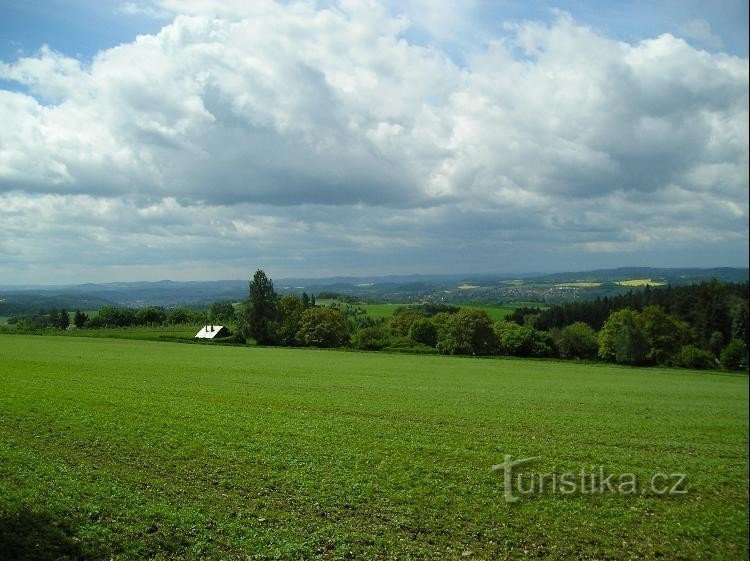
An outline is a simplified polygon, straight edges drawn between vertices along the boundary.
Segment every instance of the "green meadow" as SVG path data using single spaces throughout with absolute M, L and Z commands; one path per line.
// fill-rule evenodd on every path
M 748 550 L 748 375 L 537 360 L 485 359 L 274 348 L 218 346 L 103 338 L 0 335 L 0 559 L 28 560 L 371 559 L 747 559 Z M 637 493 L 587 492 L 583 485 L 570 495 L 546 490 L 506 501 L 504 476 L 491 468 L 508 454 L 515 458 L 536 457 L 522 468 L 525 473 L 562 474 L 602 468 L 609 474 L 631 474 L 638 483 Z M 663 494 L 648 485 L 659 474 L 686 474 L 677 494 Z

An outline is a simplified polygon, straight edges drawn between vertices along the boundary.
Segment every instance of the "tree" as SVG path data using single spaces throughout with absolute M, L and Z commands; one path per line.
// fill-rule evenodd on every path
M 599 334 L 599 357 L 604 360 L 625 363 L 635 363 L 644 361 L 648 350 L 648 344 L 645 336 L 640 327 L 640 318 L 638 313 L 628 307 L 611 313 Z
M 559 353 L 562 358 L 578 358 L 583 359 L 596 357 L 598 350 L 598 338 L 596 333 L 592 327 L 583 322 L 576 322 L 562 329 L 558 342 Z
M 747 346 L 748 342 L 748 301 L 746 299 L 739 302 L 733 309 L 732 314 L 731 337 L 740 341 L 743 341 Z
M 223 325 L 234 322 L 235 318 L 235 310 L 231 301 L 217 301 L 212 303 L 209 309 L 209 320 L 212 322 Z
M 437 344 L 437 331 L 432 321 L 426 317 L 413 322 L 409 330 L 409 337 L 416 343 L 422 344 L 434 348 Z
M 84 313 L 77 309 L 74 315 L 73 323 L 78 329 L 83 328 L 85 324 L 88 319 L 88 315 Z
M 148 306 L 138 310 L 136 313 L 136 322 L 141 325 L 161 325 L 167 320 L 167 314 L 163 308 L 154 306 Z
M 304 300 L 294 295 L 286 295 L 281 298 L 278 303 L 278 326 L 277 335 L 280 345 L 293 346 L 300 343 L 297 334 L 300 328 L 302 314 L 305 310 Z
M 714 331 L 710 336 L 707 348 L 715 357 L 719 357 L 720 354 L 724 347 L 724 338 L 723 334 L 719 331 Z
M 438 314 L 435 318 L 438 322 L 438 332 L 439 336 L 437 346 L 439 351 L 444 354 L 461 354 L 484 355 L 494 354 L 497 349 L 497 339 L 493 330 L 493 325 L 492 321 L 484 310 L 465 308 L 454 314 L 446 314 L 447 320 L 439 319 L 443 314 Z
M 336 309 L 321 307 L 315 307 L 304 311 L 301 317 L 301 323 L 297 336 L 305 345 L 320 347 L 335 347 L 344 345 L 347 340 L 347 335 L 346 322 L 344 316 Z
M 62 309 L 60 313 L 58 327 L 63 330 L 66 330 L 70 325 L 70 318 L 68 313 L 66 309 Z
M 521 326 L 513 322 L 503 320 L 495 323 L 494 330 L 498 343 L 499 354 L 514 356 L 536 357 L 549 356 L 552 351 L 551 342 L 549 336 L 546 332 L 542 332 L 528 326 Z
M 364 350 L 380 350 L 390 345 L 390 337 L 388 329 L 382 324 L 361 328 L 355 332 L 351 339 L 351 344 L 354 348 Z
M 398 313 L 393 316 L 390 321 L 390 326 L 393 332 L 398 336 L 404 337 L 409 335 L 410 329 L 413 323 L 425 317 L 421 314 L 409 311 L 409 312 Z
M 257 270 L 249 284 L 249 296 L 247 310 L 247 322 L 248 334 L 260 344 L 272 344 L 276 339 L 277 301 L 277 296 L 273 288 L 273 283 L 262 270 Z
M 56 309 L 51 309 L 49 312 L 49 325 L 56 328 L 59 327 L 60 321 L 60 312 Z
M 174 325 L 186 324 L 191 323 L 191 311 L 185 308 L 174 308 L 169 314 L 168 319 L 168 323 Z
M 720 362 L 722 367 L 728 370 L 747 370 L 748 366 L 748 351 L 747 347 L 743 341 L 734 338 L 720 353 Z
M 96 317 L 90 321 L 92 326 L 101 327 L 127 327 L 136 323 L 136 312 L 129 308 L 121 308 L 113 306 L 104 306 L 99 311 Z
M 674 356 L 678 354 L 682 346 L 687 343 L 690 337 L 689 327 L 686 323 L 671 315 L 667 314 L 661 306 L 652 305 L 645 308 L 639 317 L 638 322 L 642 329 L 647 342 L 648 348 L 646 359 L 650 362 L 661 364 L 670 364 Z
M 303 309 L 307 309 L 311 307 L 311 302 L 310 298 L 307 294 L 306 292 L 303 292 L 301 300 L 302 301 Z
M 713 354 L 707 351 L 692 345 L 684 345 L 675 360 L 675 364 L 684 368 L 699 369 L 708 369 L 715 368 L 717 364 L 717 360 Z
M 626 317 L 622 325 L 615 338 L 615 362 L 622 364 L 641 364 L 645 362 L 647 358 L 649 350 L 648 342 L 645 335 L 638 322 L 630 317 Z

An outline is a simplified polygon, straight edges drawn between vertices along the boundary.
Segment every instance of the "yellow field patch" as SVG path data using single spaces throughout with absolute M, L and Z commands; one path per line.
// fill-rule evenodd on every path
M 623 281 L 619 281 L 615 283 L 621 286 L 637 287 L 640 286 L 662 286 L 667 283 L 660 281 L 655 281 L 649 278 L 645 279 L 632 279 Z

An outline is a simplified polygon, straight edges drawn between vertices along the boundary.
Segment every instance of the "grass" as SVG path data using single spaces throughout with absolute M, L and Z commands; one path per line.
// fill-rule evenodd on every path
M 72 329 L 63 331 L 58 329 L 51 328 L 30 333 L 34 335 L 67 337 L 108 338 L 161 341 L 186 340 L 193 340 L 196 333 L 201 329 L 202 325 L 166 325 L 164 326 L 137 326 L 91 329 Z M 12 334 L 16 332 L 15 326 L 2 326 L 6 334 Z
M 396 355 L 289 349 L 188 345 L 128 340 L 0 335 L 0 559 L 517 559 L 745 559 L 748 551 L 748 378 L 744 375 L 578 364 L 571 362 Z M 508 503 L 503 500 L 503 478 L 490 468 L 505 456 L 540 456 L 531 466 L 540 472 L 573 471 L 603 463 L 611 473 L 634 473 L 645 482 L 655 471 L 688 473 L 687 495 L 539 495 Z
M 202 325 L 167 325 L 150 327 L 146 326 L 134 326 L 118 328 L 87 329 L 66 331 L 63 334 L 67 336 L 82 337 L 107 338 L 115 338 L 139 340 L 179 339 L 192 340 L 197 332 L 204 326 Z
M 365 310 L 369 316 L 377 318 L 389 318 L 393 316 L 395 310 L 404 305 L 400 304 L 389 304 L 363 304 L 358 306 Z

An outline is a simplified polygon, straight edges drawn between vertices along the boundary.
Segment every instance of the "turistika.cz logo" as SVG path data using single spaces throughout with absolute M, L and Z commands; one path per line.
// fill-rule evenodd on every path
M 603 465 L 580 469 L 578 472 L 567 471 L 559 472 L 555 469 L 546 473 L 525 471 L 524 467 L 541 457 L 531 457 L 514 459 L 511 455 L 505 454 L 503 463 L 492 466 L 492 470 L 501 472 L 504 478 L 504 497 L 507 502 L 517 502 L 520 496 L 547 495 L 560 495 L 564 496 L 577 495 L 614 494 L 633 495 L 637 494 L 678 495 L 687 493 L 687 475 L 682 473 L 670 473 L 656 472 L 645 482 L 634 473 L 608 473 Z

